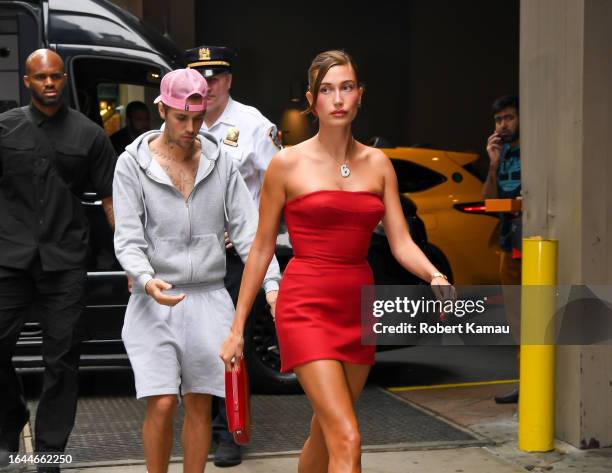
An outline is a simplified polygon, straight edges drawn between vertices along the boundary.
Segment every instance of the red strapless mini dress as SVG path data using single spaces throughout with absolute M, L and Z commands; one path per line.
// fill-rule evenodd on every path
M 288 202 L 284 208 L 284 215 L 294 253 L 283 274 L 276 307 L 276 326 L 281 358 L 281 371 L 286 372 L 303 363 L 323 359 L 329 359 L 358 364 L 374 364 L 375 345 L 361 345 L 361 286 L 374 284 L 372 271 L 367 261 L 367 256 L 372 233 L 385 211 L 381 197 L 377 193 L 322 190 L 300 196 Z

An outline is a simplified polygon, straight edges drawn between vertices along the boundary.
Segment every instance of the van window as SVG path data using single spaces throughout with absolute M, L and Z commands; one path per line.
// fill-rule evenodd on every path
M 149 110 L 151 121 L 150 128 L 159 128 L 161 122 L 152 101 L 159 95 L 159 84 L 164 71 L 158 65 L 130 60 L 88 56 L 74 58 L 71 62 L 69 72 L 73 102 L 80 111 L 102 127 L 111 136 L 126 126 L 125 110 L 128 104 L 133 101 L 144 102 Z M 113 234 L 106 220 L 99 198 L 88 185 L 88 191 L 83 196 L 82 200 L 90 224 L 89 255 L 86 269 L 91 272 L 117 271 L 122 269 L 114 255 Z
M 129 84 L 102 83 L 97 86 L 98 107 L 103 126 L 107 134 L 111 136 L 127 126 L 126 115 L 128 104 L 134 102 L 138 102 L 145 105 L 149 112 L 150 122 L 149 129 L 159 128 L 161 125 L 161 119 L 157 111 L 157 106 L 153 104 L 153 100 L 159 93 L 159 89 L 155 88 Z
M 146 103 L 151 113 L 151 127 L 159 127 L 161 123 L 153 103 L 159 92 L 159 84 L 164 71 L 157 65 L 137 61 L 97 57 L 75 57 L 71 63 L 72 89 L 73 95 L 78 109 L 92 120 L 104 127 L 109 135 L 125 126 L 125 109 L 130 101 L 137 100 Z

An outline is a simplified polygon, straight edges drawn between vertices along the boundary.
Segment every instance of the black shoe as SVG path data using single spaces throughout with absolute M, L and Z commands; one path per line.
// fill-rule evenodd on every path
M 497 404 L 509 404 L 518 403 L 519 395 L 519 390 L 520 389 L 516 388 L 515 389 L 505 394 L 497 396 L 496 395 L 494 399 Z
M 20 437 L 23 428 L 29 420 L 30 416 L 29 410 L 24 406 L 20 415 L 14 420 L 9 421 L 5 431 L 0 434 L 0 469 L 11 466 L 9 455 L 18 453 Z
M 218 467 L 229 467 L 239 465 L 242 461 L 242 456 L 240 446 L 232 442 L 220 442 L 218 447 L 214 455 L 214 465 Z

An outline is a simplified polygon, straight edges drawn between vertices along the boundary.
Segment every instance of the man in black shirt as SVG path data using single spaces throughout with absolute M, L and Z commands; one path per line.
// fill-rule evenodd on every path
M 113 225 L 112 200 L 112 180 L 116 156 L 109 140 L 101 128 L 81 114 L 63 104 L 62 94 L 66 81 L 63 61 L 54 51 L 44 49 L 33 52 L 26 61 L 26 74 L 23 79 L 31 94 L 31 105 L 0 114 L 0 384 L 3 393 L 0 408 L 0 466 L 7 462 L 8 452 L 17 452 L 19 435 L 29 416 L 11 359 L 26 314 L 31 310 L 40 320 L 43 342 L 42 352 L 45 368 L 43 388 L 36 416 L 35 449 L 37 453 L 64 451 L 74 421 L 77 400 L 79 347 L 78 323 L 83 307 L 83 294 L 88 236 L 88 224 L 79 199 L 87 183 L 91 183 L 102 200 L 109 223 Z M 39 465 L 39 471 L 58 472 L 59 466 Z

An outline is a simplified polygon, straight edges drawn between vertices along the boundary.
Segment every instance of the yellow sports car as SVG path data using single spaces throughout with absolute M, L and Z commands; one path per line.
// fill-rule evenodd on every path
M 398 177 L 399 192 L 410 197 L 417 206 L 418 214 L 425 224 L 429 244 L 434 246 L 430 249 L 434 254 L 439 250 L 442 254 L 435 260 L 446 259 L 455 284 L 464 285 L 499 284 L 498 274 L 500 253 L 497 215 L 485 214 L 481 192 L 482 182 L 464 167 L 479 157 L 474 153 L 445 151 L 421 148 L 397 147 L 399 148 L 380 148 L 392 161 Z

